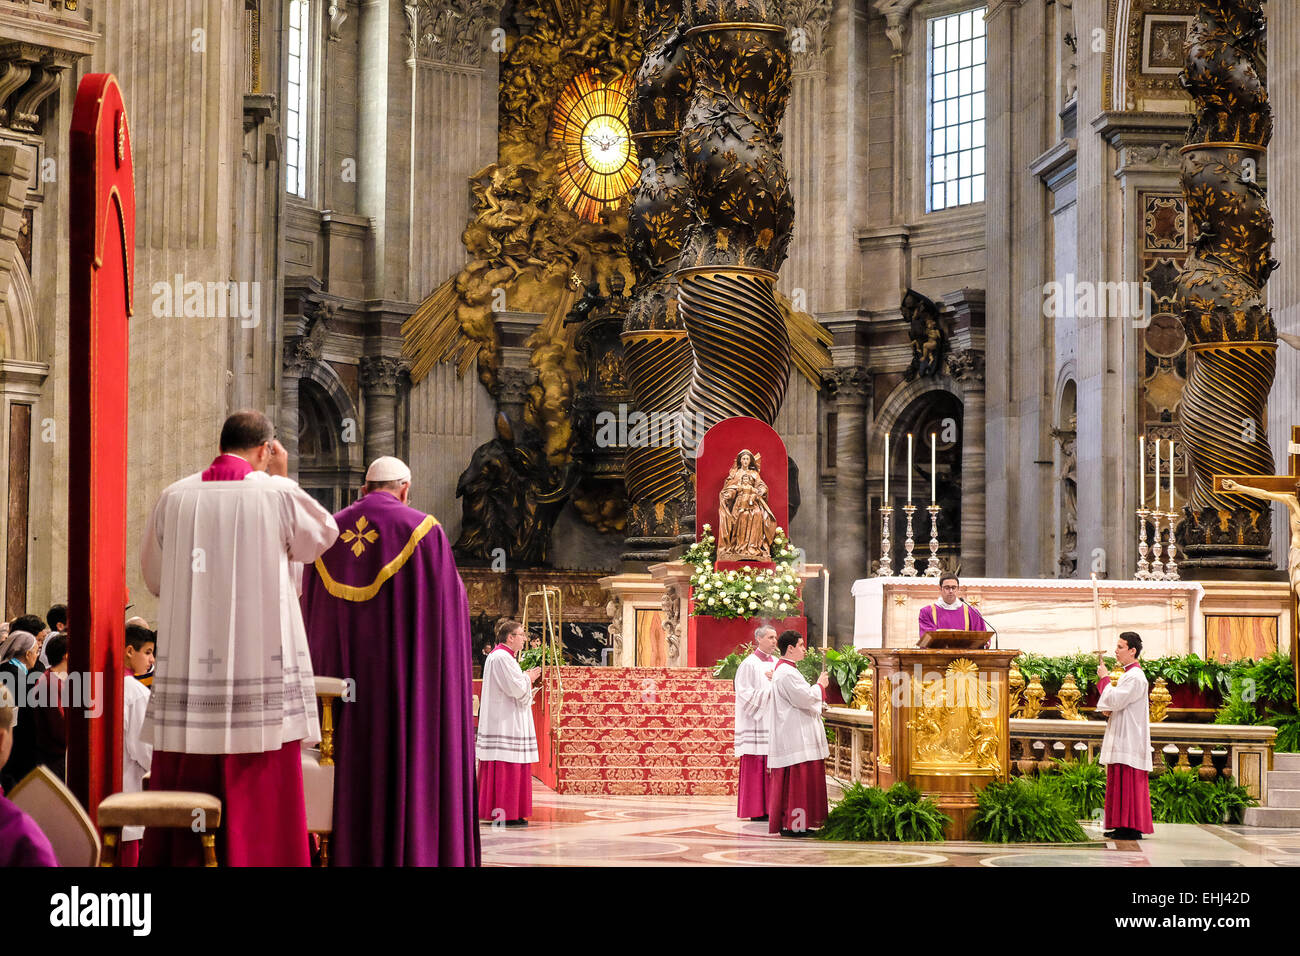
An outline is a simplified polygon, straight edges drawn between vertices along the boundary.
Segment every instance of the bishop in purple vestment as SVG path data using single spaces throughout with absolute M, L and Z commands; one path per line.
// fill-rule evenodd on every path
M 407 506 L 411 471 L 396 458 L 382 457 L 369 466 L 363 498 L 335 515 L 341 537 L 305 574 L 302 602 L 315 674 L 354 680 L 356 697 L 340 706 L 335 741 L 336 765 L 332 864 L 343 866 L 475 866 L 480 864 L 472 709 L 471 641 L 468 602 L 446 535 L 436 519 Z
M 940 600 L 923 606 L 919 614 L 919 633 L 923 635 L 934 630 L 961 630 L 984 631 L 989 630 L 978 609 L 957 598 L 957 594 L 960 584 L 956 574 L 944 573 L 940 580 Z

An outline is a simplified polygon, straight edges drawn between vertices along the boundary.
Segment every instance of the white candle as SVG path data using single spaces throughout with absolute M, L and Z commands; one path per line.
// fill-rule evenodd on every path
M 1139 436 L 1139 475 L 1140 481 L 1139 504 L 1139 509 L 1145 508 L 1145 441 L 1144 436 Z
M 1156 481 L 1154 510 L 1158 513 L 1160 509 L 1161 489 L 1161 448 L 1162 440 L 1157 437 L 1155 452 L 1156 474 Z
M 884 500 L 883 504 L 889 507 L 889 472 L 890 468 L 889 447 L 889 436 L 887 432 L 885 436 L 884 455 L 884 492 L 883 496 Z
M 932 451 L 931 461 L 932 475 L 932 505 L 936 505 L 937 486 L 936 449 L 936 433 L 932 433 L 931 437 Z
M 908 505 L 912 505 L 912 481 L 913 459 L 913 436 L 909 432 L 907 436 L 908 442 L 907 486 L 907 501 Z

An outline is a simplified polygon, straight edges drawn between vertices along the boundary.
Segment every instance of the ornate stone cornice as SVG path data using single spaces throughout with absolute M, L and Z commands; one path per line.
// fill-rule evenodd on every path
M 403 4 L 409 26 L 405 36 L 409 46 L 409 62 L 421 60 L 454 65 L 481 67 L 487 46 L 484 33 L 488 28 L 499 25 L 501 0 L 408 0 Z
M 832 0 L 787 0 L 784 21 L 788 31 L 794 72 L 807 72 L 819 68 L 827 50 L 825 35 L 832 9 Z
M 320 347 L 313 343 L 308 335 L 294 335 L 286 338 L 284 343 L 283 360 L 283 367 L 287 376 L 297 378 L 304 376 L 310 366 L 320 359 Z
M 828 393 L 838 404 L 864 404 L 871 398 L 873 382 L 872 377 L 864 366 L 838 366 L 822 371 L 823 383 Z
M 964 349 L 952 352 L 948 357 L 948 367 L 949 375 L 956 381 L 964 385 L 975 385 L 982 386 L 985 381 L 985 352 L 974 349 Z
M 396 395 L 398 387 L 407 368 L 402 360 L 386 356 L 366 356 L 361 358 L 359 365 L 359 382 L 364 393 L 383 395 Z
M 58 89 L 63 72 L 77 61 L 79 54 L 21 41 L 0 42 L 0 124 L 22 132 L 36 132 L 39 119 L 39 106 Z

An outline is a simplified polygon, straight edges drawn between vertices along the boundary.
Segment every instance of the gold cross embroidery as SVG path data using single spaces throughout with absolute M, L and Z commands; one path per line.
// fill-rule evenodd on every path
M 360 557 L 366 546 L 366 542 L 374 543 L 380 535 L 373 529 L 366 530 L 369 522 L 364 515 L 358 518 L 355 531 L 348 529 L 341 534 L 342 541 L 351 543 L 351 549 L 356 557 Z

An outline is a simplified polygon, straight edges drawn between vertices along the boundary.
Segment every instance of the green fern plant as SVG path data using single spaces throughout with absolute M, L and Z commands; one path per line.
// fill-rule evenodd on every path
M 1020 777 L 1006 783 L 992 782 L 979 793 L 977 811 L 972 824 L 974 834 L 985 842 L 996 843 L 1028 842 L 1037 843 L 1083 842 L 1087 837 L 1075 818 L 1073 809 L 1056 786 L 1035 777 Z
M 1239 785 L 1230 777 L 1220 777 L 1211 784 L 1202 783 L 1211 789 L 1207 802 L 1213 819 L 1207 822 L 1241 823 L 1244 816 L 1244 810 L 1249 807 L 1258 805 L 1258 801 L 1252 797 L 1246 788 Z
M 1091 819 L 1095 810 L 1104 807 L 1106 786 L 1106 772 L 1102 765 L 1090 759 L 1068 761 L 1057 758 L 1055 769 L 1043 779 L 1051 786 L 1055 786 L 1070 806 L 1076 820 Z
M 872 842 L 942 842 L 944 828 L 950 821 L 934 801 L 923 797 L 919 790 L 900 780 L 887 790 L 855 783 L 848 788 L 819 831 L 818 836 L 823 840 Z
M 1293 713 L 1281 713 L 1270 709 L 1264 718 L 1263 723 L 1277 727 L 1278 733 L 1274 743 L 1274 752 L 1291 753 L 1300 752 L 1300 715 Z
M 753 650 L 753 644 L 746 644 L 741 647 L 716 663 L 713 673 L 713 678 L 721 680 L 734 680 L 739 666 L 743 661 Z
M 1153 778 L 1150 783 L 1150 796 L 1154 822 L 1189 824 L 1219 822 L 1223 816 L 1220 812 L 1216 814 L 1212 786 L 1199 780 L 1195 772 L 1183 769 L 1173 769 Z

